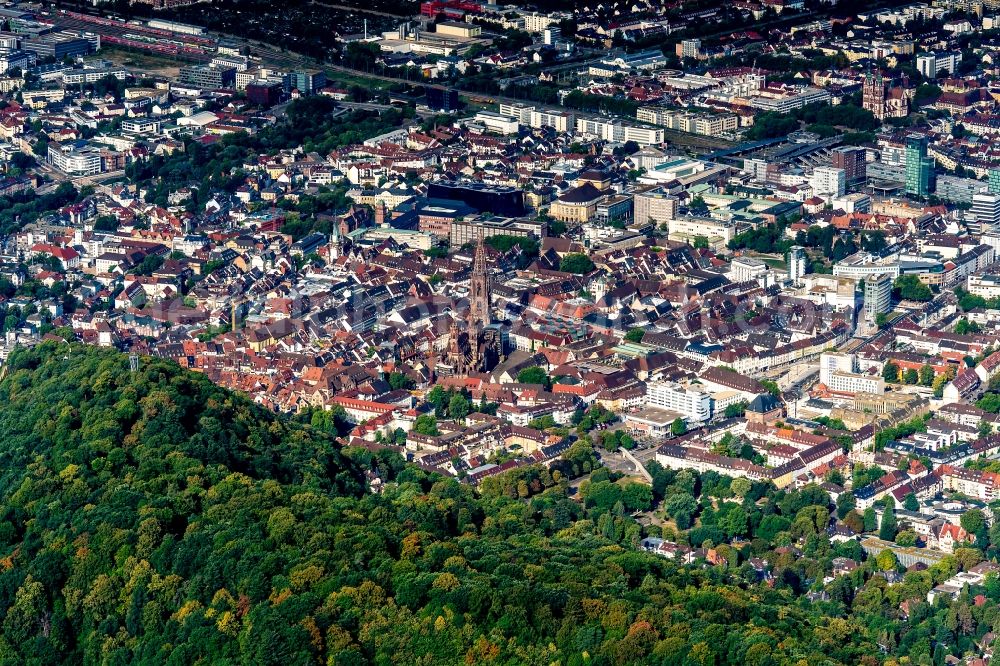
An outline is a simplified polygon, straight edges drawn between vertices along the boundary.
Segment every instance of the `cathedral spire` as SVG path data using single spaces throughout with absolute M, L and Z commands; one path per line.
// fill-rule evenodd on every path
M 472 274 L 470 282 L 470 300 L 469 319 L 470 329 L 478 330 L 492 323 L 490 307 L 490 289 L 486 255 L 483 236 L 480 234 L 477 240 L 474 256 Z

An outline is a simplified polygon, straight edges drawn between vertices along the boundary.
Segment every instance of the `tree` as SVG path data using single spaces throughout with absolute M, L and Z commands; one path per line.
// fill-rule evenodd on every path
M 905 371 L 903 379 L 906 384 L 913 385 L 917 383 L 919 379 L 918 372 L 914 368 L 910 368 Z
M 969 534 L 974 536 L 979 534 L 985 529 L 986 521 L 983 511 L 976 509 L 971 509 L 962 514 L 960 521 L 961 527 L 966 530 Z
M 863 523 L 865 532 L 871 532 L 876 530 L 878 525 L 877 520 L 877 515 L 873 507 L 867 507 L 863 513 Z
M 416 418 L 412 429 L 415 433 L 430 436 L 436 436 L 440 434 L 440 432 L 437 427 L 437 421 L 433 414 L 422 414 Z
M 401 390 L 399 389 L 409 390 L 415 388 L 415 382 L 403 373 L 399 372 L 391 372 L 387 379 L 388 383 L 393 390 Z
M 903 530 L 898 533 L 896 537 L 896 544 L 902 547 L 911 547 L 916 546 L 918 538 L 916 533 L 912 530 Z
M 903 504 L 904 509 L 915 512 L 920 510 L 920 505 L 918 500 L 914 493 L 910 492 L 905 496 Z
M 118 230 L 119 224 L 118 219 L 111 215 L 100 215 L 95 221 L 93 227 L 95 231 L 100 231 L 113 232 Z
M 744 415 L 748 404 L 745 400 L 740 402 L 727 405 L 724 411 L 725 418 L 736 418 Z
M 448 410 L 450 417 L 454 419 L 461 420 L 467 416 L 471 410 L 471 402 L 463 395 L 457 392 L 450 400 Z
M 763 379 L 759 381 L 762 385 L 772 396 L 780 398 L 781 396 L 781 391 L 779 386 L 774 380 Z
M 891 507 L 885 507 L 879 529 L 879 538 L 886 541 L 894 541 L 897 533 L 897 523 L 894 511 Z
M 884 365 L 882 374 L 883 378 L 886 382 L 898 382 L 900 373 L 899 367 L 892 361 L 889 361 Z
M 734 477 L 730 483 L 730 489 L 735 496 L 743 499 L 750 491 L 752 487 L 752 483 L 744 477 Z
M 624 337 L 627 341 L 635 343 L 640 343 L 645 335 L 645 330 L 641 328 L 630 328 Z
M 996 413 L 1000 412 L 1000 394 L 992 392 L 988 392 L 976 402 L 976 406 L 985 411 L 992 413 Z
M 847 514 L 854 510 L 856 506 L 856 502 L 853 493 L 847 492 L 843 492 L 838 495 L 836 503 L 837 510 L 836 508 L 838 518 L 842 520 L 847 516 Z
M 687 426 L 684 419 L 677 417 L 671 424 L 671 431 L 672 435 L 677 436 L 684 435 L 687 431 Z
M 894 552 L 888 548 L 884 548 L 876 557 L 876 564 L 880 571 L 895 571 L 898 566 L 898 560 Z
M 962 335 L 969 334 L 973 334 L 981 332 L 981 326 L 975 322 L 971 322 L 966 318 L 961 318 L 956 324 L 953 329 L 955 333 Z
M 932 366 L 925 364 L 919 369 L 919 384 L 926 387 L 931 387 L 935 376 L 935 372 Z
M 576 274 L 585 274 L 591 272 L 595 267 L 594 263 L 587 255 L 579 253 L 569 253 L 561 259 L 559 268 L 561 271 Z
M 676 493 L 667 497 L 664 503 L 664 510 L 677 524 L 678 528 L 683 529 L 687 529 L 691 526 L 693 517 L 697 509 L 697 503 L 695 499 L 686 493 Z
M 905 300 L 922 301 L 929 301 L 933 297 L 933 293 L 927 285 L 921 282 L 918 276 L 911 274 L 906 274 L 899 277 L 895 280 L 894 285 L 895 289 L 898 290 L 900 298 Z
M 943 396 L 943 390 L 950 380 L 950 377 L 946 374 L 939 374 L 934 379 L 931 386 L 934 392 L 935 397 L 939 398 Z
M 532 366 L 521 370 L 518 374 L 517 378 L 519 383 L 530 384 L 538 384 L 545 385 L 546 387 L 550 386 L 551 379 L 546 371 L 540 367 L 536 366 Z

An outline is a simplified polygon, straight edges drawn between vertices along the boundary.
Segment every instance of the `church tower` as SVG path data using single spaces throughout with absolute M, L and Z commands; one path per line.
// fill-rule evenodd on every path
M 329 258 L 330 262 L 336 261 L 342 255 L 342 243 L 339 226 L 335 221 L 331 228 L 331 231 L 329 243 Z
M 480 330 L 492 323 L 492 319 L 490 307 L 490 287 L 487 269 L 485 248 L 481 234 L 477 241 L 474 257 L 472 274 L 470 284 L 469 330 Z
M 883 120 L 886 116 L 886 87 L 885 82 L 880 72 L 874 75 L 869 71 L 865 76 L 863 87 L 862 105 L 864 109 L 869 111 L 879 120 Z

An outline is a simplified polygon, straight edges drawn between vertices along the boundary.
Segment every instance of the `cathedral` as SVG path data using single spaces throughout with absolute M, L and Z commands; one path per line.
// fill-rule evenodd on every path
M 501 361 L 504 353 L 502 335 L 498 327 L 492 326 L 491 294 L 485 247 L 481 236 L 476 245 L 470 282 L 470 305 L 467 315 L 465 330 L 461 330 L 457 319 L 452 322 L 449 333 L 449 340 L 447 350 L 436 366 L 436 370 L 443 374 L 465 375 L 490 371 Z
M 909 112 L 909 100 L 906 89 L 907 82 L 904 78 L 900 87 L 894 87 L 879 73 L 873 74 L 869 71 L 865 76 L 863 87 L 862 102 L 863 108 L 871 112 L 877 120 L 883 121 L 888 118 L 902 118 L 907 116 Z

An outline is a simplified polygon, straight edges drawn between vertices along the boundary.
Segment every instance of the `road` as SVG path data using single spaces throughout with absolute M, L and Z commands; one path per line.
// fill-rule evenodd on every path
M 329 3 L 319 2 L 312 0 L 310 4 L 321 6 L 353 13 L 368 14 L 384 17 L 400 19 L 410 19 L 412 16 L 384 12 L 374 10 Z
M 391 105 L 386 104 L 368 103 L 362 103 L 339 101 L 337 105 L 345 109 L 358 110 L 382 111 L 394 109 Z M 436 112 L 428 110 L 417 110 L 416 115 L 420 117 L 432 117 L 436 115 Z
M 56 189 L 60 185 L 65 182 L 70 182 L 78 188 L 93 185 L 124 176 L 125 170 L 119 170 L 86 176 L 69 177 L 53 169 L 48 164 L 38 169 L 44 174 L 54 179 L 52 182 L 44 184 L 35 190 L 38 195 L 46 194 Z

